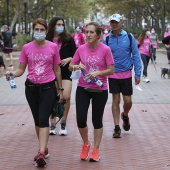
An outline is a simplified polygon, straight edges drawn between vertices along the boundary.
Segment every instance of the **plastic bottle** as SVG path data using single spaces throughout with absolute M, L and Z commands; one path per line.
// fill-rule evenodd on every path
M 93 77 L 93 82 L 101 88 L 105 85 L 99 80 L 99 79 L 95 77 L 94 79 Z
M 92 82 L 92 80 L 88 79 L 90 78 L 86 79 L 87 73 L 86 71 L 82 69 L 81 71 L 84 77 L 85 81 L 89 84 L 93 83 Z
M 8 79 L 9 84 L 10 84 L 12 90 L 16 89 L 17 87 L 13 78 L 10 76 Z

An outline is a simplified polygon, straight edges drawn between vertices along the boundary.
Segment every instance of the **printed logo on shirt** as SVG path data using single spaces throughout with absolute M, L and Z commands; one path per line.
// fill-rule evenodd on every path
M 47 61 L 47 56 L 43 54 L 36 54 L 32 53 L 32 63 L 30 65 L 30 69 L 36 70 L 34 72 L 34 74 L 37 74 L 29 77 L 36 82 L 38 81 L 42 81 L 46 78 L 45 77 L 43 74 L 45 69 L 45 63 L 47 62 L 46 59 Z

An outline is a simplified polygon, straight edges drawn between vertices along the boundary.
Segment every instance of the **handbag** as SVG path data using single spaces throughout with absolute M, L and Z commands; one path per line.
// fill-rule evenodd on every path
M 80 78 L 81 76 L 81 70 L 74 70 L 74 66 L 73 65 L 73 70 L 71 75 L 70 78 L 74 80 L 76 80 Z

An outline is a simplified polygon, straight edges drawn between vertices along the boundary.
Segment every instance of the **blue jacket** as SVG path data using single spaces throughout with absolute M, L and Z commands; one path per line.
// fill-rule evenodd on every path
M 140 56 L 137 45 L 136 41 L 133 35 L 131 34 L 132 39 L 131 46 L 130 48 L 130 40 L 126 31 L 122 30 L 118 36 L 114 36 L 111 30 L 109 37 L 108 45 L 111 49 L 114 59 L 115 64 L 114 65 L 115 69 L 115 73 L 127 71 L 133 69 L 133 64 L 134 66 L 135 76 L 136 78 L 140 78 L 141 76 L 141 67 L 142 69 L 141 63 Z M 104 44 L 106 44 L 106 37 L 103 41 Z

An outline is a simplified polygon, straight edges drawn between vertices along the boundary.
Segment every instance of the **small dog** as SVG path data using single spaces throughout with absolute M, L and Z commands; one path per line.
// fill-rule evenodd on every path
M 4 67 L 5 68 L 6 67 L 4 63 L 3 57 L 1 55 L 0 57 L 0 67 Z
M 169 79 L 170 77 L 170 69 L 166 68 L 161 68 L 161 77 L 165 78 L 166 73 Z

